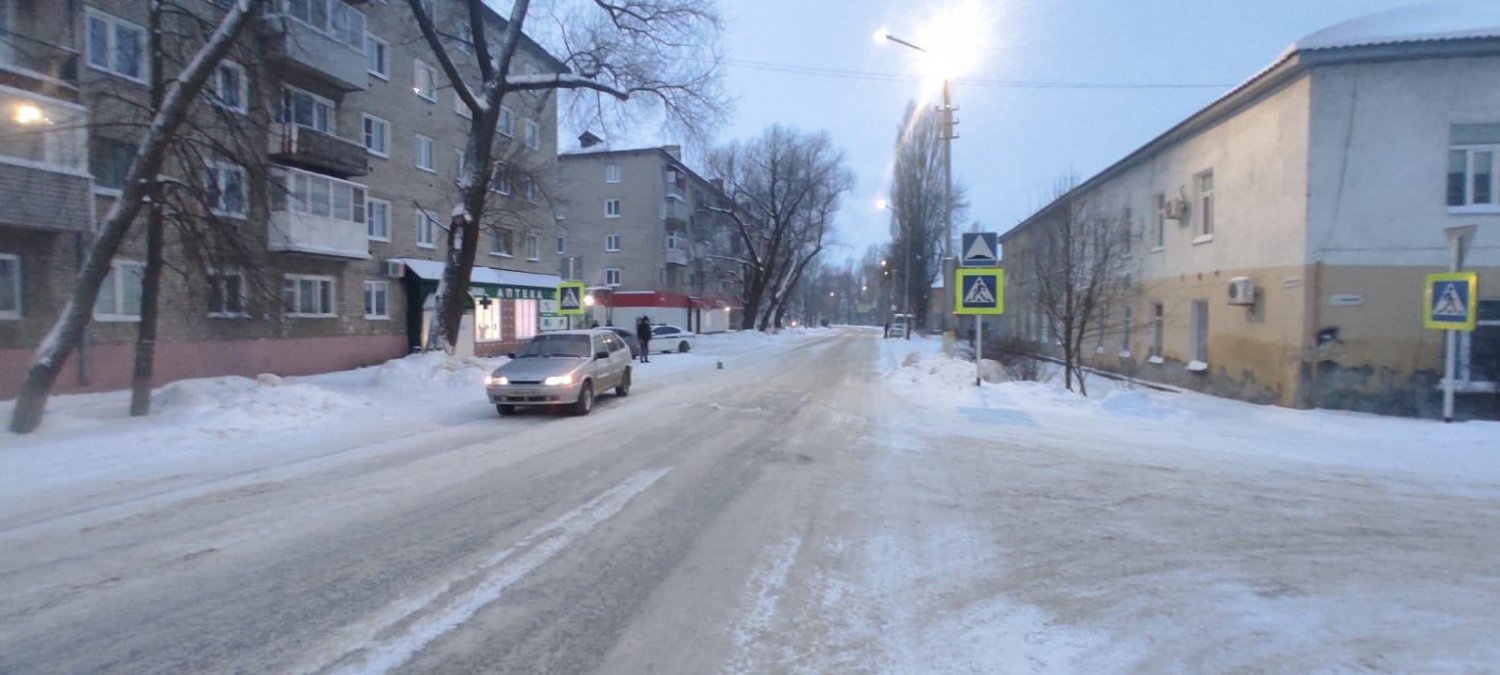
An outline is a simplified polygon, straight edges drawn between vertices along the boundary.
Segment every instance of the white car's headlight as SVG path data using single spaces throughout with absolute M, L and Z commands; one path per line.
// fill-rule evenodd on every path
M 486 384 L 490 386 L 505 386 L 509 384 L 508 379 L 504 376 L 496 376 L 492 375 L 486 378 Z
M 544 385 L 549 386 L 564 386 L 572 384 L 573 380 L 572 375 L 565 375 L 563 376 L 554 376 L 545 378 Z

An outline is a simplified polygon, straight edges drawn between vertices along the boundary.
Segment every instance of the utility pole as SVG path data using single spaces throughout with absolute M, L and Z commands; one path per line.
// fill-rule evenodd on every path
M 954 110 L 951 97 L 951 78 L 945 78 L 943 84 L 942 124 L 941 135 L 943 143 L 944 178 L 945 187 L 944 210 L 945 227 L 944 232 L 942 269 L 944 276 L 944 289 L 951 282 L 956 260 L 953 255 L 952 246 L 953 236 L 953 210 L 952 147 L 952 140 L 957 137 L 954 132 Z M 953 293 L 945 292 L 941 308 L 943 312 L 941 327 L 945 331 L 949 329 L 950 320 L 953 315 Z

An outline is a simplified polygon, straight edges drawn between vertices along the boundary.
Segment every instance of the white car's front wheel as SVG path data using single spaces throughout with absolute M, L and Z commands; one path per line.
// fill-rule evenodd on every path
M 688 341 L 684 340 L 679 343 L 677 351 L 680 353 L 686 353 L 690 351 L 691 347 Z
M 578 398 L 573 407 L 573 414 L 580 416 L 587 415 L 591 412 L 594 401 L 594 394 L 591 382 L 584 382 L 580 391 Z

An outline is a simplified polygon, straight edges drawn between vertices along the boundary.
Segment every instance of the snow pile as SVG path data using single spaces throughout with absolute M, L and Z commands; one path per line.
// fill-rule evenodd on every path
M 306 427 L 369 405 L 368 401 L 359 397 L 308 384 L 281 384 L 279 378 L 261 381 L 234 376 L 180 381 L 162 387 L 156 394 L 156 418 L 162 424 L 216 433 L 231 432 L 269 431 Z
M 426 352 L 392 360 L 375 367 L 371 382 L 376 387 L 401 391 L 416 388 L 469 388 L 476 391 L 483 386 L 485 378 L 507 360 L 503 359 L 485 359 L 473 357 L 453 357 L 441 352 Z
M 973 362 L 952 358 L 943 354 L 923 356 L 914 350 L 903 359 L 901 368 L 896 374 L 900 379 L 908 381 L 923 388 L 934 387 L 942 388 L 967 386 L 972 387 L 976 376 L 976 367 Z
M 1121 390 L 1109 393 L 1098 404 L 1098 411 L 1105 415 L 1123 418 L 1156 419 L 1182 418 L 1191 417 L 1191 414 L 1177 407 L 1165 403 L 1161 399 L 1141 390 Z

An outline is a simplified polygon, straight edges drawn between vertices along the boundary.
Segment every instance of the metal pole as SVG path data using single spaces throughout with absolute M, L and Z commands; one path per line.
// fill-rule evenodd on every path
M 953 202 L 952 151 L 951 146 L 954 135 L 953 110 L 951 98 L 951 79 L 945 79 L 943 83 L 943 141 L 945 198 L 944 205 L 945 228 L 944 233 L 942 270 L 946 281 L 953 276 L 949 267 L 954 261 L 952 249 L 953 231 Z M 952 311 L 952 293 L 945 293 L 946 300 L 941 304 L 944 311 L 941 325 L 944 330 L 948 329 Z
M 982 371 L 983 325 L 983 316 L 975 316 L 976 334 L 976 341 L 975 345 L 976 351 L 976 386 L 982 386 Z
M 1445 354 L 1443 392 L 1443 419 L 1445 423 L 1451 423 L 1454 415 L 1454 405 L 1457 352 L 1457 331 L 1447 330 L 1445 334 Z M 1464 240 L 1464 233 L 1449 231 L 1450 261 L 1449 272 L 1459 272 L 1462 265 L 1462 256 Z

